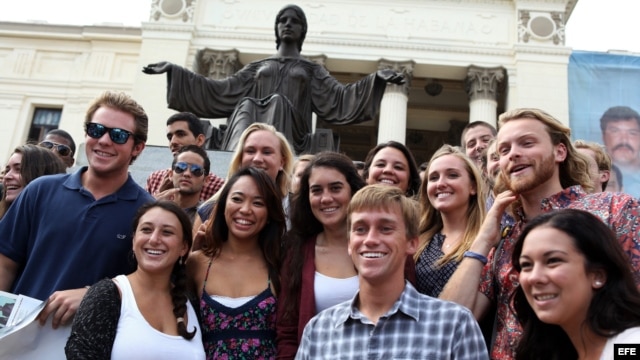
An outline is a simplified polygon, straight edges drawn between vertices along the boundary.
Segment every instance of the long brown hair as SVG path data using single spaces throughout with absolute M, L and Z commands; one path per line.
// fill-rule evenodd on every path
M 357 170 L 351 159 L 344 155 L 334 152 L 321 152 L 316 155 L 307 166 L 300 180 L 299 191 L 293 195 L 291 207 L 291 229 L 287 235 L 285 247 L 288 251 L 288 269 L 290 277 L 285 289 L 287 302 L 284 306 L 284 317 L 292 316 L 299 311 L 299 298 L 301 290 L 302 276 L 302 270 L 304 263 L 304 257 L 303 250 L 306 243 L 313 240 L 315 236 L 323 231 L 323 226 L 317 218 L 312 213 L 309 197 L 309 180 L 313 169 L 322 168 L 335 169 L 345 177 L 350 189 L 351 196 L 365 186 L 363 178 L 358 175 Z
M 21 180 L 22 185 L 26 187 L 31 182 L 37 178 L 45 175 L 58 174 L 65 174 L 67 166 L 53 151 L 31 144 L 26 144 L 15 147 L 13 154 L 21 154 L 22 156 L 20 168 Z M 2 195 L 2 199 L 0 202 L 0 218 L 2 218 L 11 204 L 6 201 L 6 192 L 3 188 Z

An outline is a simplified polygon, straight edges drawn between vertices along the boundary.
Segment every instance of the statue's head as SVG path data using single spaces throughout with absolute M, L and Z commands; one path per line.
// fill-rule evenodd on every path
M 280 47 L 281 41 L 278 32 L 278 23 L 280 18 L 286 10 L 293 10 L 302 22 L 302 32 L 299 40 L 297 45 L 298 51 L 300 51 L 303 43 L 306 36 L 308 25 L 306 17 L 304 11 L 300 7 L 296 5 L 290 4 L 282 8 L 278 13 L 276 17 L 274 28 L 275 30 L 277 49 Z

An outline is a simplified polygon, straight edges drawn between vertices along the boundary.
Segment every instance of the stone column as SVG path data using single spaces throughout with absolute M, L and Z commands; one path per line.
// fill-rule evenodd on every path
M 465 89 L 470 99 L 469 103 L 470 107 L 469 122 L 478 121 L 484 121 L 495 127 L 497 120 L 497 100 L 503 88 L 505 72 L 503 67 L 485 68 L 472 65 L 468 67 L 468 72 L 465 81 Z
M 380 111 L 377 143 L 381 143 L 393 140 L 405 144 L 406 134 L 407 116 L 408 91 L 412 78 L 412 74 L 415 61 L 396 62 L 381 60 L 378 67 L 380 70 L 387 69 L 391 69 L 404 75 L 406 82 L 402 85 L 388 84 L 380 104 Z

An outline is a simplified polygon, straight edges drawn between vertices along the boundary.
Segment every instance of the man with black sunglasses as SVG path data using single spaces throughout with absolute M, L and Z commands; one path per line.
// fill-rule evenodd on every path
M 197 213 L 197 207 L 201 204 L 200 195 L 208 180 L 207 176 L 210 170 L 210 160 L 205 150 L 196 145 L 188 145 L 181 148 L 174 157 L 171 168 L 170 177 L 172 180 L 173 188 L 161 192 L 154 196 L 158 200 L 168 200 L 176 202 L 190 217 L 192 224 Z
M 203 127 L 200 119 L 192 113 L 186 112 L 180 112 L 169 117 L 166 123 L 166 135 L 169 142 L 169 147 L 174 157 L 181 148 L 188 145 L 195 145 L 202 148 L 206 140 Z M 161 169 L 153 172 L 147 179 L 146 190 L 156 198 L 163 192 L 174 187 L 173 184 L 171 169 Z M 214 195 L 224 184 L 224 179 L 208 172 L 206 176 L 207 180 L 200 194 L 200 200 L 205 201 Z
M 73 139 L 69 133 L 61 129 L 51 129 L 45 136 L 42 142 L 40 142 L 39 146 L 44 147 L 53 151 L 64 161 L 68 168 L 72 167 L 74 163 L 74 155 L 76 152 L 76 145 Z
M 71 321 L 86 291 L 85 287 L 105 278 L 133 271 L 130 252 L 132 241 L 131 222 L 140 206 L 154 199 L 129 176 L 129 166 L 144 149 L 148 130 L 148 118 L 143 108 L 125 93 L 105 92 L 90 105 L 85 118 L 85 148 L 88 165 L 71 174 L 54 175 L 40 178 L 28 185 L 14 202 L 0 222 L 0 290 L 26 295 L 48 302 L 38 317 L 43 325 L 51 315 L 53 328 Z

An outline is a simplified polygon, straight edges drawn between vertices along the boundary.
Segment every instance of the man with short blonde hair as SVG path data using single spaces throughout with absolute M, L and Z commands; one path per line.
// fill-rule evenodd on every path
M 419 206 L 398 188 L 379 184 L 364 187 L 354 195 L 347 210 L 348 214 L 349 240 L 348 251 L 358 272 L 359 290 L 353 299 L 330 308 L 316 315 L 306 326 L 296 358 L 301 360 L 325 358 L 348 359 L 488 359 L 486 346 L 477 323 L 469 311 L 456 304 L 439 300 L 419 293 L 404 277 L 404 267 L 407 256 L 415 253 L 418 243 Z

